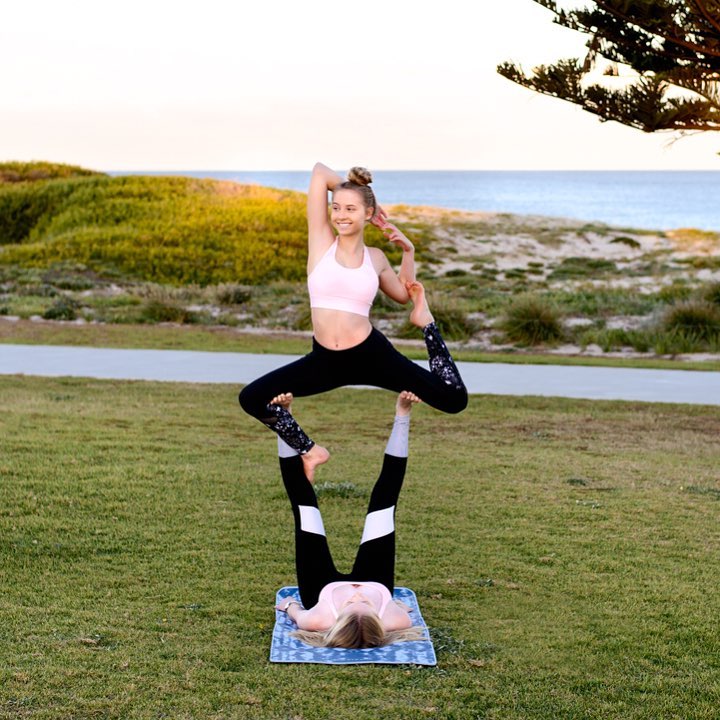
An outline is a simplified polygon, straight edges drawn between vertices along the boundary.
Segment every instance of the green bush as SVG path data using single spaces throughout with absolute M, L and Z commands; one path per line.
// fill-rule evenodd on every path
M 526 345 L 535 345 L 556 342 L 563 338 L 563 330 L 560 319 L 560 315 L 555 306 L 543 298 L 533 295 L 520 295 L 511 302 L 498 326 L 505 334 L 508 340 Z
M 176 304 L 163 302 L 158 300 L 149 300 L 141 308 L 139 314 L 139 322 L 151 323 L 168 322 L 188 324 L 195 323 L 199 321 L 198 315 Z
M 0 186 L 0 265 L 18 265 L 46 269 L 57 263 L 79 263 L 99 276 L 179 285 L 192 284 L 203 286 L 225 283 L 256 285 L 281 279 L 293 281 L 304 280 L 306 271 L 307 237 L 304 194 L 225 182 L 177 177 L 115 177 L 93 176 L 89 177 Z M 371 226 L 366 233 L 366 243 L 382 247 L 393 264 L 400 261 L 401 249 L 389 246 L 379 230 Z
M 587 287 L 571 291 L 559 289 L 549 291 L 546 296 L 548 300 L 563 308 L 564 312 L 568 314 L 577 314 L 588 317 L 600 317 L 616 315 L 646 315 L 650 313 L 656 308 L 660 301 L 656 295 L 643 294 L 630 289 L 618 288 L 591 288 Z
M 658 296 L 660 300 L 666 303 L 673 303 L 688 299 L 691 294 L 691 288 L 686 284 L 677 282 L 673 282 L 672 284 L 662 287 L 658 292 Z
M 625 236 L 619 236 L 611 240 L 609 244 L 623 244 L 631 248 L 636 249 L 641 247 L 640 242 L 633 238 Z
M 709 348 L 708 342 L 691 332 L 682 331 L 658 332 L 657 334 L 653 349 L 657 355 L 674 355 L 700 352 Z
M 584 348 L 591 344 L 597 345 L 605 352 L 615 351 L 630 347 L 639 352 L 647 352 L 653 347 L 654 337 L 651 333 L 645 330 L 617 328 L 590 328 L 582 331 L 578 337 L 578 343 Z
M 560 264 L 550 273 L 549 279 L 554 280 L 573 279 L 587 277 L 596 277 L 611 273 L 617 272 L 616 264 L 608 260 L 598 258 L 576 257 L 569 257 L 562 260 Z
M 95 176 L 104 174 L 77 166 L 54 163 L 33 161 L 35 162 L 8 162 L 0 163 L 0 183 L 34 182 L 51 179 L 77 177 Z
M 75 320 L 77 317 L 77 312 L 80 306 L 76 301 L 69 297 L 65 296 L 61 296 L 43 313 L 42 318 L 49 320 Z
M 662 318 L 661 327 L 663 331 L 670 334 L 680 340 L 685 339 L 689 342 L 696 343 L 714 343 L 720 340 L 720 307 L 704 300 L 680 302 L 668 308 Z
M 701 299 L 716 306 L 720 307 L 720 282 L 714 282 L 702 287 L 699 294 Z
M 214 295 L 217 302 L 222 305 L 240 305 L 249 301 L 253 295 L 250 287 L 233 283 L 225 283 L 215 287 Z

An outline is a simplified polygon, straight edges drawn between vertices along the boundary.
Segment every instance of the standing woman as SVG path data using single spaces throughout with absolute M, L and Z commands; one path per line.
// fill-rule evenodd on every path
M 297 397 L 313 395 L 346 385 L 373 385 L 398 392 L 408 390 L 436 409 L 457 414 L 467 406 L 467 391 L 429 310 L 423 287 L 415 278 L 414 245 L 396 226 L 388 222 L 369 185 L 373 178 L 365 168 L 352 168 L 346 181 L 325 165 L 317 163 L 313 169 L 307 201 L 308 237 L 308 287 L 312 312 L 313 348 L 309 354 L 252 382 L 241 391 L 239 399 L 243 409 L 273 430 L 291 447 L 301 455 L 306 476 L 312 481 L 316 467 L 329 459 L 328 451 L 311 440 L 286 409 L 270 400 L 282 393 L 290 393 Z M 410 321 L 422 329 L 428 352 L 431 371 L 425 370 L 395 350 L 391 343 L 370 324 L 369 312 L 378 289 L 400 304 L 413 301 Z M 379 227 L 391 242 L 402 248 L 403 254 L 399 272 L 394 271 L 382 250 L 364 245 L 364 229 L 369 222 Z M 328 219 L 328 191 L 332 193 L 331 211 Z

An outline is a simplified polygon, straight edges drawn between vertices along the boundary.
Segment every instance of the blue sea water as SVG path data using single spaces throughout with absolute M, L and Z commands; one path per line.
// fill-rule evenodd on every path
M 375 171 L 373 185 L 380 204 L 425 205 L 465 210 L 529 214 L 571 218 L 592 222 L 597 221 L 621 227 L 665 230 L 688 227 L 720 232 L 720 171 Z M 116 175 L 127 174 L 180 175 L 228 180 L 303 191 L 307 189 L 310 173 L 302 171 L 181 171 L 166 172 L 145 171 L 111 173 Z

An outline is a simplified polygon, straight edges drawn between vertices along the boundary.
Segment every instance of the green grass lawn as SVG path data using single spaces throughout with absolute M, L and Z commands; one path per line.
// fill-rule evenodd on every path
M 237 408 L 236 387 L 0 377 L 0 718 L 66 719 L 105 718 L 297 719 L 530 718 L 715 719 L 720 705 L 719 595 L 720 415 L 710 407 L 475 396 L 464 415 L 446 416 L 421 406 L 414 412 L 409 470 L 398 510 L 398 583 L 414 588 L 436 644 L 439 667 L 271 665 L 268 661 L 275 589 L 294 582 L 291 513 L 277 470 L 274 437 Z M 393 395 L 377 391 L 345 390 L 296 402 L 296 413 L 308 430 L 335 453 L 331 463 L 318 472 L 318 482 L 353 482 L 360 496 L 322 495 L 320 502 L 338 566 L 347 567 L 360 536 L 367 495 L 375 478 L 392 413 Z

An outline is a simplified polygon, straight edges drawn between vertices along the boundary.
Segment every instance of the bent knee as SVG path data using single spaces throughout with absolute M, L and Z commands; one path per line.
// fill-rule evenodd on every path
M 253 416 L 258 417 L 261 413 L 264 407 L 253 387 L 251 384 L 244 387 L 238 395 L 239 404 L 245 412 Z
M 447 412 L 451 414 L 457 414 L 461 412 L 467 408 L 468 404 L 468 396 L 467 391 L 463 390 L 462 392 L 458 392 L 457 396 L 453 400 L 448 408 Z

